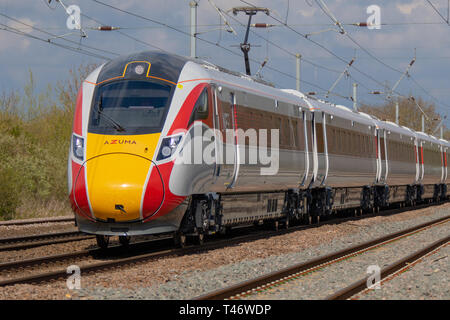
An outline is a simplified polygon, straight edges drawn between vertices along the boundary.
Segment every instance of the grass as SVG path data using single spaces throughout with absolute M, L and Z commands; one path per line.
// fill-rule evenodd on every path
M 30 70 L 28 82 L 23 91 L 15 91 L 0 95 L 0 220 L 18 219 L 65 215 L 72 215 L 68 199 L 67 180 L 67 160 L 71 136 L 73 116 L 77 92 L 82 80 L 96 66 L 88 65 L 69 71 L 67 81 L 58 83 L 55 87 L 48 85 L 47 90 L 39 95 L 35 91 L 35 83 Z

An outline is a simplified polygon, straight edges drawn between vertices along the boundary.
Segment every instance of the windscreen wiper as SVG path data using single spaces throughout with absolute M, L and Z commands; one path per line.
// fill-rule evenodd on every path
M 124 127 L 119 124 L 119 123 L 109 116 L 102 111 L 102 96 L 100 96 L 99 103 L 95 107 L 96 110 L 98 115 L 102 115 L 106 120 L 110 122 L 110 123 L 116 130 L 120 132 L 124 132 L 126 131 Z M 101 117 L 97 117 L 99 118 Z

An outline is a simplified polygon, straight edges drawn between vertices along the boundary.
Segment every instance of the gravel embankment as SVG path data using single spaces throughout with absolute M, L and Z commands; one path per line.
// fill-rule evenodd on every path
M 95 239 L 93 240 L 89 240 L 70 242 L 44 246 L 27 249 L 14 250 L 0 251 L 0 263 L 18 260 L 21 259 L 28 259 L 55 254 L 59 254 L 96 247 Z M 78 231 L 73 222 L 61 222 L 55 223 L 44 223 L 25 225 L 0 225 L 0 238 L 18 237 L 36 235 L 41 235 L 50 233 L 54 233 Z
M 443 246 L 436 252 L 428 256 L 410 268 L 401 273 L 395 274 L 390 280 L 383 282 L 379 290 L 370 290 L 351 298 L 365 300 L 369 299 L 386 300 L 410 300 L 441 299 L 450 300 L 450 283 L 449 279 L 450 261 L 449 257 L 450 253 L 450 245 Z
M 446 237 L 450 229 L 450 222 L 445 223 L 447 224 L 431 228 L 388 244 L 378 248 L 336 263 L 319 270 L 310 274 L 305 275 L 295 280 L 278 287 L 269 288 L 261 293 L 247 296 L 246 299 L 268 299 L 272 300 L 289 299 L 322 299 L 358 280 L 362 279 L 369 275 L 367 271 L 369 267 L 377 267 L 381 269 L 391 264 L 399 259 L 425 247 L 436 241 Z
M 25 225 L 0 225 L 0 238 L 18 237 L 23 236 L 38 235 L 42 234 L 60 232 L 77 231 L 77 229 L 74 225 L 74 222 L 59 222 L 55 223 L 54 222 L 50 223 L 44 223 Z
M 10 287 L 0 288 L 0 299 L 64 299 L 68 298 L 81 299 L 189 299 L 207 292 L 252 278 L 287 266 L 305 261 L 363 242 L 445 216 L 450 215 L 450 203 L 439 206 L 388 216 L 382 216 L 334 225 L 326 225 L 270 238 L 253 241 L 215 250 L 178 257 L 171 257 L 113 270 L 83 275 L 81 281 L 82 289 L 69 291 L 66 287 L 66 281 L 62 280 L 45 285 L 18 285 Z

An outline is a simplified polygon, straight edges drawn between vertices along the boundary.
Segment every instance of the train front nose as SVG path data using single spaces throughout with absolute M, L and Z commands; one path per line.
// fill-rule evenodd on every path
M 90 203 L 93 214 L 95 218 L 107 221 L 111 219 L 115 221 L 131 221 L 141 219 L 141 202 L 147 176 L 151 167 L 152 162 L 146 158 L 136 155 L 125 153 L 112 153 L 94 157 L 86 162 L 87 184 Z M 151 201 L 159 207 L 164 198 L 159 194 L 153 194 Z M 162 185 L 162 181 L 159 173 L 158 176 L 152 175 L 151 185 Z

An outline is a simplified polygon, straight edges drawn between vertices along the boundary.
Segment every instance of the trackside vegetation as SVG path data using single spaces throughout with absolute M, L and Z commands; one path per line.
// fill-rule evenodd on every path
M 77 92 L 83 78 L 94 69 L 95 65 L 85 65 L 69 71 L 66 81 L 60 82 L 53 86 L 49 84 L 44 93 L 37 93 L 35 80 L 30 70 L 26 86 L 21 90 L 0 94 L 0 220 L 17 219 L 33 217 L 71 214 L 68 198 L 67 183 L 67 156 L 69 150 L 73 116 Z

